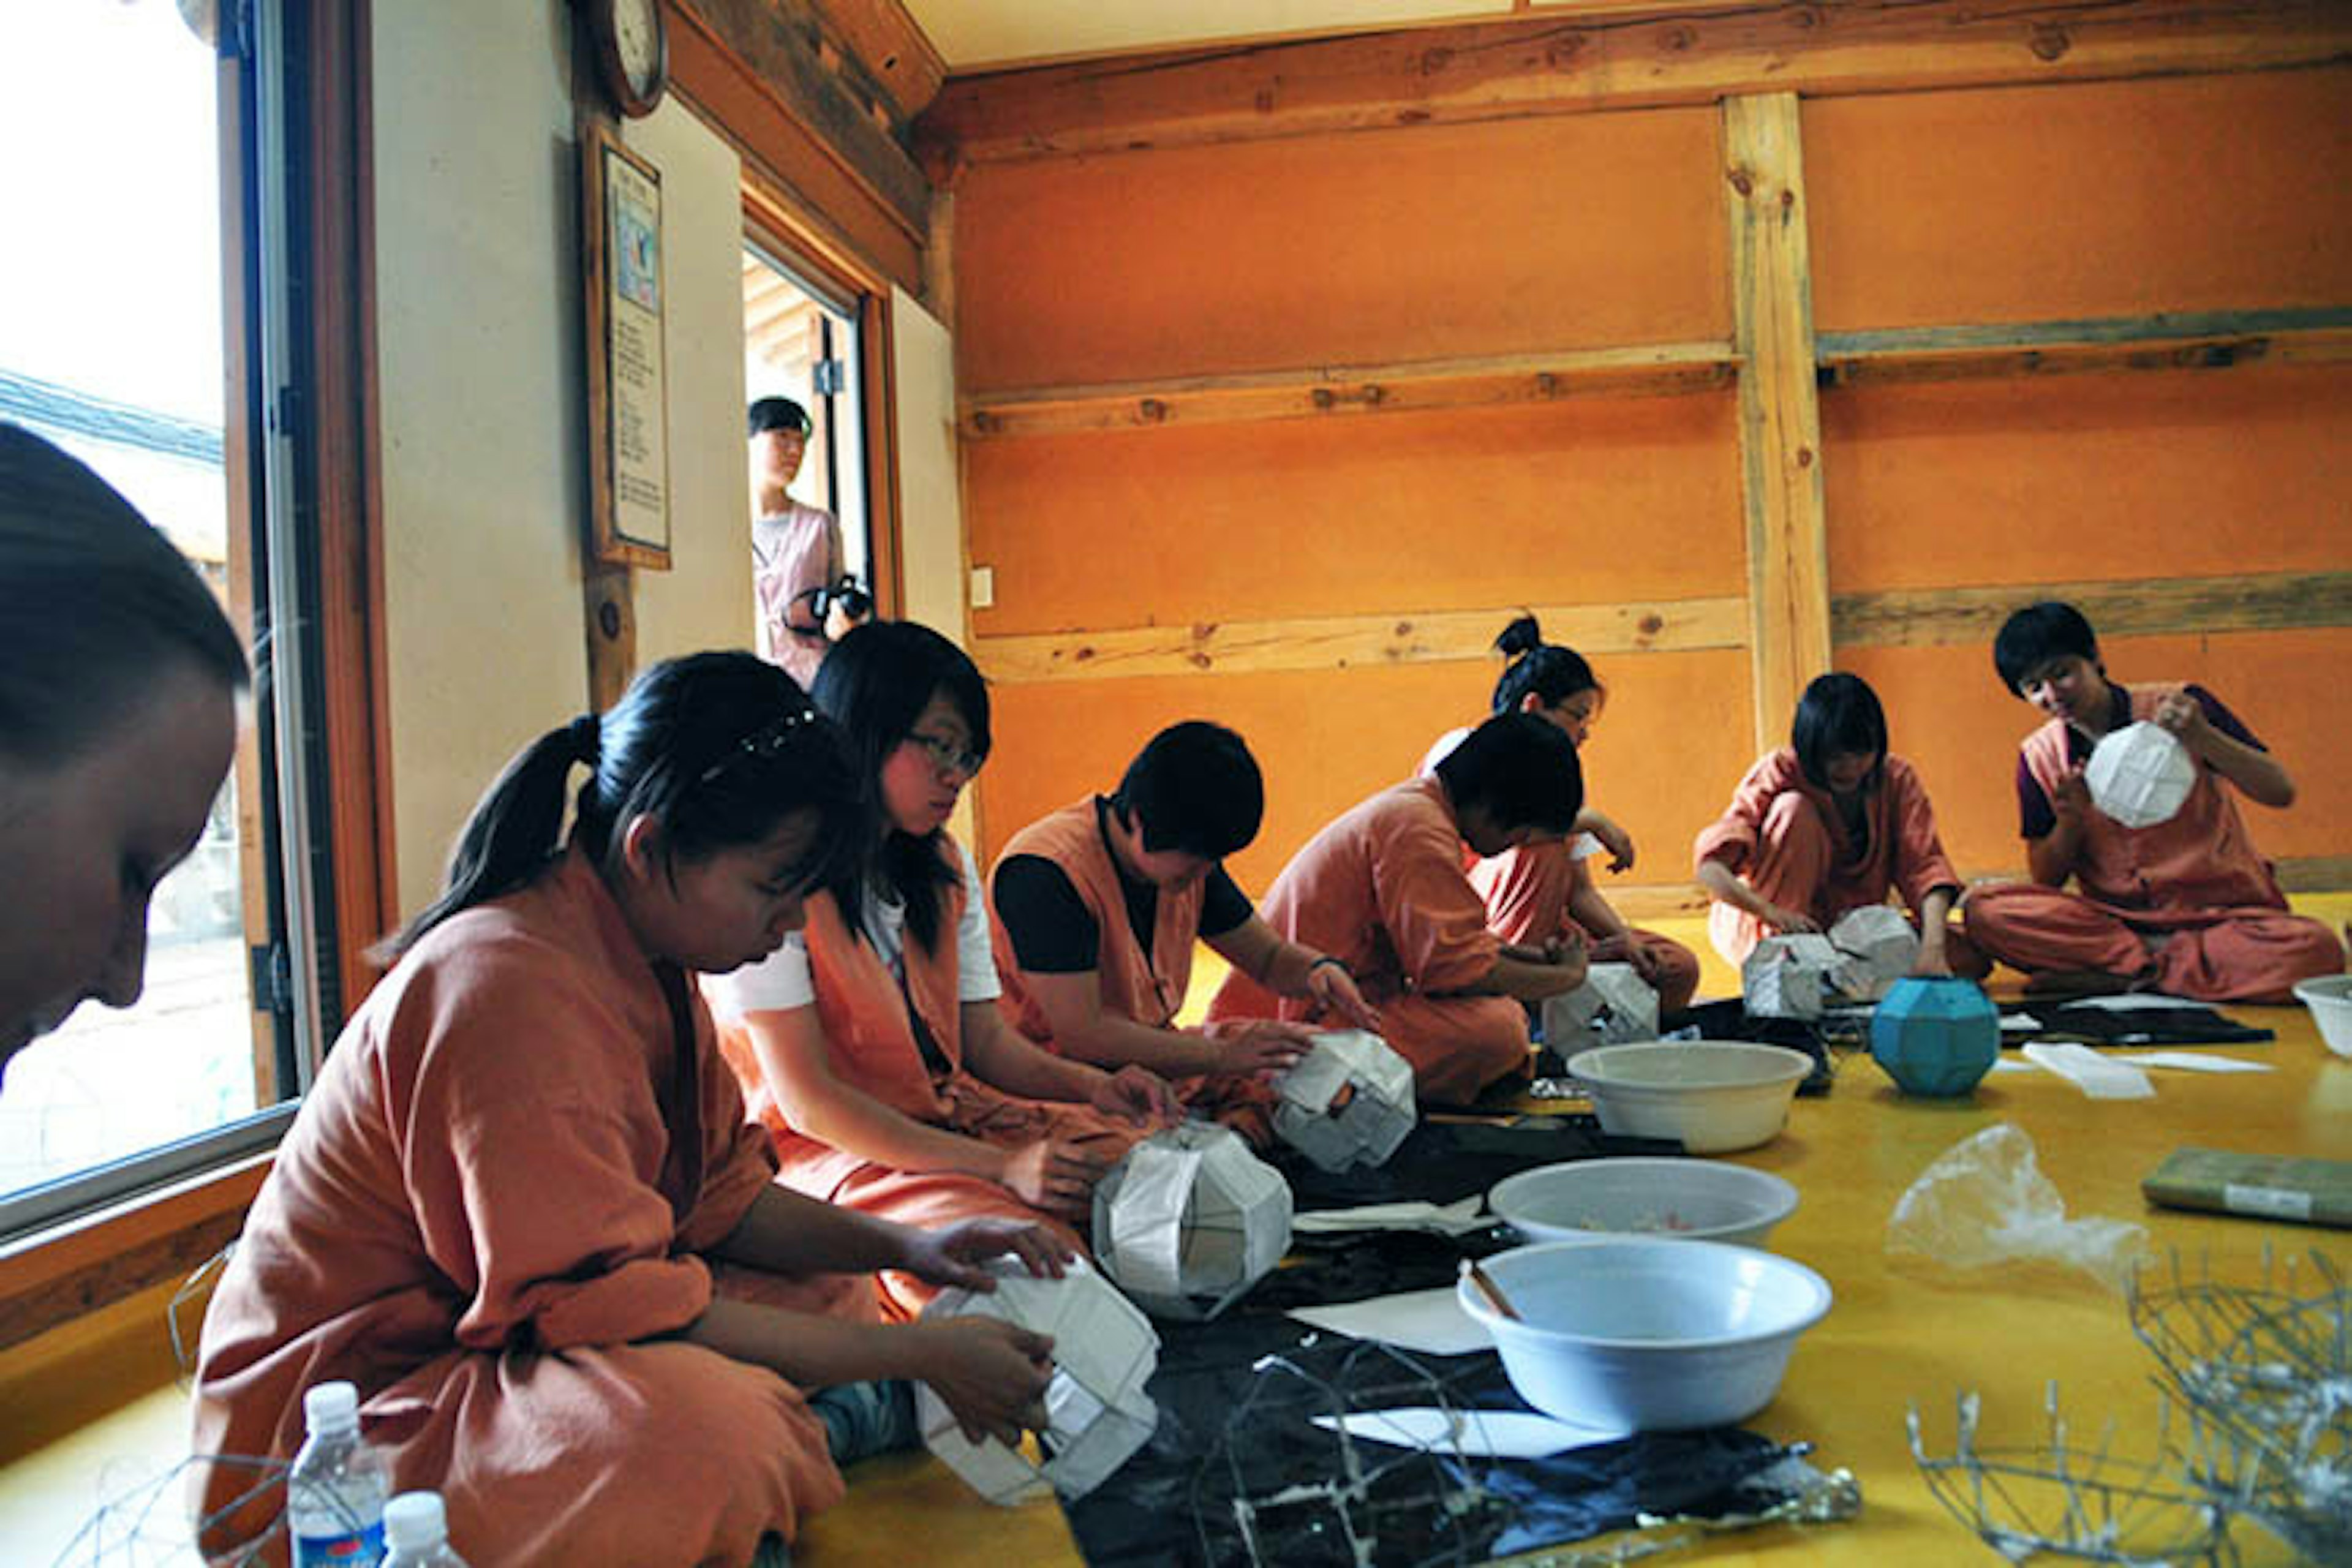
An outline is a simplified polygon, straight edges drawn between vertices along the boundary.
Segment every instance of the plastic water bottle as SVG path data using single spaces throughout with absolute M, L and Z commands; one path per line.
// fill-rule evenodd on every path
M 391 1481 L 385 1462 L 360 1436 L 357 1389 L 346 1380 L 319 1384 L 305 1392 L 306 1439 L 289 1473 L 287 1513 L 294 1568 L 377 1568 L 384 1551 L 384 1509 Z
M 388 1550 L 383 1568 L 467 1568 L 464 1562 L 448 1545 L 444 1502 L 437 1492 L 421 1491 L 402 1494 L 392 1499 L 384 1509 L 384 1534 Z

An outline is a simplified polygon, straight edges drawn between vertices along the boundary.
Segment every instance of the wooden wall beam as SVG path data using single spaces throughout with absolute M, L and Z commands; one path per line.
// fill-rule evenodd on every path
M 1825 515 L 1799 107 L 1794 92 L 1735 97 L 1724 104 L 1724 149 L 1736 348 L 1742 357 L 1739 427 L 1748 570 L 1753 717 L 1757 744 L 1768 748 L 1782 732 L 1805 684 L 1830 667 L 1831 649 Z
M 2352 308 L 2322 308 L 2210 312 L 1987 325 L 1947 326 L 1822 334 L 1815 344 L 1823 384 L 1843 385 L 2124 370 L 2212 369 L 2255 363 L 2280 365 L 2340 363 L 2352 359 Z
M 1972 0 L 1853 0 L 1836 5 L 1729 3 L 1700 12 L 1668 5 L 1642 15 L 1559 16 L 1125 57 L 951 79 L 916 125 L 916 145 L 931 166 L 1630 107 L 1711 103 L 1730 96 L 1784 89 L 1807 96 L 2307 66 L 2352 59 L 2352 8 L 2336 0 L 2025 0 L 1991 7 Z
M 1738 362 L 1729 343 L 1698 342 L 1167 380 L 1160 382 L 974 393 L 961 400 L 960 429 L 969 437 L 1154 427 L 1173 425 L 1532 403 L 1597 392 L 1626 395 L 1718 388 L 1735 379 Z
M 2098 627 L 2103 637 L 2252 631 L 2352 626 L 2352 571 L 2254 574 L 2222 577 L 2087 582 L 1884 591 L 1835 596 L 1832 605 L 1832 636 L 1839 646 L 1989 646 L 2007 616 L 2031 603 L 2052 598 L 2074 604 Z
M 1518 608 L 1483 608 L 1409 615 L 1366 615 L 1053 633 L 978 636 L 971 641 L 974 658 L 991 680 L 1005 682 L 1341 668 L 1489 658 L 1494 626 Z M 1535 608 L 1549 638 L 1592 654 L 1739 647 L 1747 637 L 1747 606 L 1738 598 L 1707 598 L 1632 605 L 1545 605 Z

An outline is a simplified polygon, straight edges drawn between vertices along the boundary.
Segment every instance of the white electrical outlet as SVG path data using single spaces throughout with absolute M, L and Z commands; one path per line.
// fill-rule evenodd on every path
M 970 586 L 969 596 L 971 607 L 977 609 L 992 607 L 994 595 L 992 568 L 986 566 L 973 566 L 970 572 Z

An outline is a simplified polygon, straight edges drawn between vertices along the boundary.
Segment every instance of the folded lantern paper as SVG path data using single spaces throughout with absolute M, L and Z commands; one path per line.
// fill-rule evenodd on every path
M 1280 1080 L 1274 1121 L 1276 1133 L 1323 1170 L 1336 1173 L 1360 1166 L 1376 1166 L 1386 1161 L 1410 1132 L 1417 1118 L 1412 1065 L 1374 1035 L 1359 1029 L 1318 1034 L 1311 1050 Z
M 926 1446 L 988 1501 L 1008 1507 L 1053 1490 L 1068 1500 L 1083 1497 L 1120 1468 L 1152 1436 L 1159 1412 L 1143 1387 L 1156 1369 L 1159 1341 L 1147 1318 L 1111 1284 L 1080 1260 L 1060 1279 L 1034 1278 L 1012 1264 L 1000 1267 L 995 1291 L 945 1290 L 924 1310 L 925 1319 L 971 1315 L 993 1317 L 1054 1338 L 1054 1371 L 1044 1398 L 1048 1425 L 1016 1449 L 992 1439 L 975 1444 L 964 1437 L 949 1406 L 926 1384 L 917 1384 L 917 1420 Z
M 1847 994 L 1856 1000 L 1876 1000 L 1883 997 L 1895 982 L 1907 975 L 1916 960 L 1922 942 L 1904 913 L 1888 905 L 1878 904 L 1852 909 L 1832 923 L 1827 934 L 1831 943 L 1853 961 L 1840 979 Z
M 1276 1266 L 1289 1247 L 1293 1200 L 1287 1183 L 1229 1130 L 1206 1122 L 1188 1122 L 1138 1144 L 1096 1185 L 1092 1233 L 1101 1268 L 1138 1304 L 1154 1315 L 1191 1320 L 1213 1318 L 1232 1304 Z
M 1828 1003 L 1844 994 L 1850 959 L 1822 935 L 1806 931 L 1765 937 L 1754 947 L 1742 967 L 1742 987 L 1745 1010 L 1753 1016 L 1805 1018 L 1820 1017 Z
M 1541 1011 L 1544 1040 L 1564 1057 L 1590 1046 L 1655 1039 L 1659 1023 L 1659 994 L 1627 963 L 1604 963 L 1589 964 L 1585 983 L 1570 992 L 1547 999 Z
M 2109 733 L 2096 744 L 2085 770 L 2085 781 L 2095 805 L 2111 818 L 2128 828 L 2143 828 L 2168 821 L 2183 805 L 2196 780 L 2196 763 L 2175 735 L 2150 721 L 2138 721 Z

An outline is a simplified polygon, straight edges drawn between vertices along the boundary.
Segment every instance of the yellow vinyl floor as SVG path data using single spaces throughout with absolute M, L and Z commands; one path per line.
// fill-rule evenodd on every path
M 1942 1151 L 1995 1121 L 2022 1128 L 2073 1215 L 2106 1215 L 2147 1226 L 2156 1251 L 2235 1279 L 2259 1273 L 2266 1248 L 2280 1258 L 2316 1251 L 2352 1269 L 2352 1232 L 2151 1208 L 2137 1184 L 2168 1151 L 2185 1145 L 2352 1160 L 2352 1061 L 2329 1056 L 2304 1008 L 2229 1006 L 2231 1015 L 2277 1031 L 2273 1044 L 2215 1049 L 2270 1065 L 2272 1071 L 2227 1076 L 2158 1071 L 2153 1101 L 2095 1101 L 2040 1070 L 1999 1073 L 1957 1102 L 1906 1100 L 1866 1058 L 1847 1058 L 1830 1097 L 1798 1101 L 1783 1135 L 1732 1160 L 1780 1173 L 1800 1186 L 1801 1204 L 1771 1245 L 1823 1274 L 1837 1294 L 1832 1313 L 1800 1343 L 1778 1400 L 1748 1425 L 1779 1439 L 1809 1439 L 1822 1468 L 1847 1467 L 1862 1480 L 1866 1508 L 1856 1523 L 1803 1528 L 1780 1526 L 1708 1540 L 1689 1554 L 1721 1563 L 1900 1564 L 1997 1562 L 1931 1495 L 1906 1445 L 1905 1413 L 1918 1405 L 1934 1451 L 1949 1450 L 1955 1397 L 1972 1391 L 1982 1400 L 1985 1443 L 2041 1441 L 2046 1388 L 2052 1384 L 2079 1440 L 2095 1444 L 2111 1421 L 2119 1451 L 2148 1451 L 2158 1411 L 2152 1359 L 2134 1335 L 2124 1301 L 2082 1275 L 2041 1267 L 1956 1271 L 1887 1256 L 1884 1232 L 1894 1201 Z M 854 1468 L 848 1501 L 815 1521 L 795 1554 L 809 1568 L 1046 1564 L 1078 1561 L 1058 1510 L 1048 1503 L 1002 1510 L 981 1502 L 927 1455 L 897 1455 Z M 0 1557 L 11 1563 L 50 1563 L 95 1507 L 172 1464 L 184 1444 L 184 1396 L 167 1387 L 0 1471 Z M 1702 952 L 1702 994 L 1735 994 L 1736 977 L 1707 947 L 1696 919 L 1651 922 Z M 2295 907 L 2340 926 L 2352 913 L 2352 893 L 2295 897 Z M 2260 1537 L 2246 1542 L 2252 1562 L 2284 1560 Z M 1216 974 L 1195 975 L 1195 1001 L 1213 988 Z

